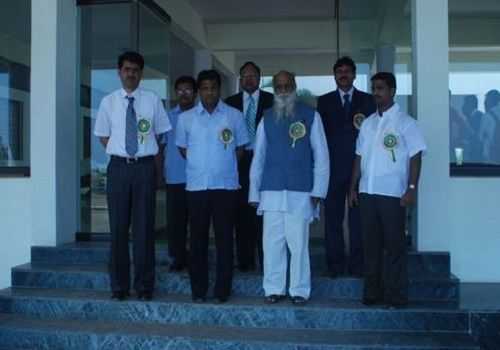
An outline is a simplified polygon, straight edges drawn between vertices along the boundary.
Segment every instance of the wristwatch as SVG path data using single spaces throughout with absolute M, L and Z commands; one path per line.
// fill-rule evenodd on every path
M 408 188 L 413 190 L 417 187 L 416 186 L 415 184 L 409 184 Z

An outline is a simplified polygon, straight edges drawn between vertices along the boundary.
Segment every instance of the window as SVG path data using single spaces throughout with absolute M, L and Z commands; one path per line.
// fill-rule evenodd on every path
M 481 0 L 473 2 L 449 0 L 449 140 L 450 174 L 454 176 L 500 176 L 500 44 L 497 33 L 500 29 L 500 2 Z
M 30 139 L 30 57 L 31 35 L 31 1 L 27 0 L 0 2 L 0 174 L 16 174 L 29 175 L 30 151 L 29 143 Z

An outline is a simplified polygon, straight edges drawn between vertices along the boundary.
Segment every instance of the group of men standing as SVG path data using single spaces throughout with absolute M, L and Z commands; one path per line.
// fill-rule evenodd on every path
M 220 75 L 214 70 L 204 70 L 195 79 L 185 76 L 176 79 L 175 88 L 178 105 L 170 111 L 170 122 L 157 97 L 138 87 L 144 63 L 141 55 L 129 51 L 118 58 L 118 71 L 123 88 L 103 98 L 99 109 L 95 130 L 111 158 L 108 168 L 108 201 L 111 235 L 110 274 L 112 297 L 123 301 L 129 294 L 130 284 L 128 246 L 128 229 L 132 225 L 134 253 L 134 288 L 139 299 L 151 300 L 154 287 L 154 155 L 158 151 L 157 140 L 165 146 L 165 180 L 167 184 L 167 217 L 169 252 L 173 259 L 171 270 L 179 271 L 188 266 L 193 302 L 205 302 L 208 290 L 208 238 L 211 221 L 215 237 L 216 255 L 214 301 L 224 303 L 230 297 L 233 273 L 233 230 L 236 238 L 237 268 L 243 272 L 257 269 L 256 259 L 264 273 L 263 286 L 266 303 L 276 303 L 285 298 L 287 291 L 294 305 L 304 305 L 310 297 L 309 223 L 319 216 L 320 205 L 324 203 L 327 274 L 334 279 L 347 274 L 365 278 L 363 304 L 370 305 L 384 302 L 395 308 L 407 303 L 405 227 L 405 211 L 413 203 L 420 170 L 421 154 L 427 149 L 414 119 L 403 113 L 395 101 L 396 83 L 393 73 L 379 73 L 372 78 L 373 96 L 354 89 L 356 66 L 349 57 L 339 58 L 332 69 L 338 89 L 319 98 L 317 109 L 298 101 L 296 80 L 293 73 L 281 70 L 273 76 L 274 95 L 260 89 L 260 68 L 253 62 L 246 62 L 240 69 L 240 83 L 243 91 L 222 101 Z M 346 200 L 348 204 L 349 254 L 345 255 L 343 225 Z M 286 291 L 287 251 L 290 252 L 289 285 Z M 189 249 L 186 249 L 187 223 L 189 223 Z

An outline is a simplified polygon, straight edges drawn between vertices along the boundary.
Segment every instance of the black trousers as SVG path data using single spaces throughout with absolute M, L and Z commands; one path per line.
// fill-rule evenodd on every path
M 345 212 L 346 198 L 349 188 L 350 180 L 339 180 L 331 183 L 325 203 L 325 252 L 327 267 L 330 273 L 343 274 L 347 268 L 347 274 L 359 274 L 363 272 L 363 250 L 359 207 L 348 207 L 348 214 L 349 244 L 349 255 L 345 258 L 345 244 L 344 239 L 343 224 Z
M 253 156 L 253 151 L 245 151 L 244 156 L 238 161 L 239 182 L 241 187 L 238 191 L 237 208 L 235 231 L 237 261 L 239 269 L 254 269 L 255 265 L 256 251 L 259 261 L 259 266 L 263 267 L 263 248 L 262 243 L 263 221 L 262 216 L 258 216 L 255 208 L 251 207 L 248 203 L 249 181 L 249 175 L 251 163 Z
M 365 264 L 365 281 L 363 294 L 364 298 L 377 301 L 384 300 L 390 303 L 405 304 L 407 300 L 408 281 L 407 276 L 407 257 L 405 233 L 405 208 L 400 206 L 400 198 L 378 195 L 371 195 L 363 193 L 360 196 L 360 204 Z
M 210 221 L 213 220 L 217 255 L 216 262 L 216 278 L 214 296 L 218 298 L 226 298 L 230 296 L 233 273 L 233 231 L 237 190 L 205 190 L 203 191 L 188 191 L 188 202 L 190 233 L 189 238 L 188 266 L 190 278 L 192 295 L 193 299 L 205 298 L 208 290 L 208 245 Z
M 140 158 L 139 162 L 132 164 L 127 164 L 123 158 L 117 158 L 113 156 L 108 164 L 107 173 L 107 198 L 111 238 L 109 265 L 109 273 L 112 292 L 128 292 L 130 288 L 129 230 L 132 226 L 133 257 L 134 263 L 134 289 L 139 292 L 153 291 L 155 282 L 155 218 L 156 196 L 156 166 L 153 157 Z
M 185 187 L 185 183 L 180 184 L 166 184 L 167 192 L 167 233 L 168 251 L 174 262 L 181 265 L 187 265 L 187 223 L 188 217 L 187 194 Z

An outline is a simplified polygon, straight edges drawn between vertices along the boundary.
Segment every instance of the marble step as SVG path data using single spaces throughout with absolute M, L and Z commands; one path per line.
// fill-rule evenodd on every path
M 55 247 L 49 247 L 35 246 L 31 248 L 31 262 L 37 262 L 70 263 L 96 263 L 98 262 L 107 263 L 109 254 L 109 244 L 104 242 L 78 242 L 76 243 L 70 243 Z M 427 277 L 450 277 L 450 260 L 449 253 L 439 252 L 421 252 L 409 251 L 408 258 L 408 272 L 410 277 L 424 276 Z M 324 249 L 320 247 L 311 248 L 310 254 L 311 258 L 311 267 L 313 270 L 324 271 L 326 268 L 324 254 Z M 164 265 L 170 264 L 171 260 L 167 253 L 168 251 L 167 245 L 163 244 L 156 244 L 156 258 L 157 264 Z M 209 257 L 212 264 L 215 260 L 215 254 L 212 248 Z
M 413 301 L 405 309 L 391 310 L 383 306 L 373 307 L 362 306 L 357 300 L 340 300 L 312 299 L 307 305 L 299 307 L 286 300 L 274 305 L 266 304 L 262 297 L 232 297 L 227 303 L 219 304 L 210 299 L 203 303 L 193 303 L 188 295 L 176 294 L 156 293 L 151 302 L 137 301 L 134 295 L 122 302 L 110 299 L 109 293 L 97 291 L 63 290 L 44 290 L 25 288 L 11 288 L 0 291 L 0 313 L 23 315 L 29 317 L 44 317 L 48 319 L 77 319 L 91 321 L 104 321 L 131 322 L 142 325 L 151 323 L 187 325 L 206 325 L 254 328 L 348 330 L 467 332 L 470 328 L 470 313 L 446 302 L 426 301 Z
M 80 264 L 30 263 L 12 268 L 12 286 L 19 287 L 80 289 L 95 290 L 109 290 L 109 280 L 106 264 Z M 409 288 L 409 299 L 434 299 L 459 301 L 459 280 L 452 278 L 420 278 L 410 279 Z M 361 297 L 363 283 L 361 279 L 347 277 L 335 279 L 313 275 L 312 280 L 311 298 L 340 298 L 355 299 Z M 158 266 L 156 270 L 156 291 L 172 293 L 190 293 L 190 284 L 187 272 L 169 272 L 167 266 Z M 263 296 L 262 283 L 262 275 L 258 273 L 240 273 L 236 272 L 233 279 L 232 295 Z M 210 280 L 214 280 L 212 274 Z
M 27 345 L 41 349 L 61 350 L 80 349 L 117 349 L 121 350 L 144 349 L 246 349 L 285 350 L 300 349 L 304 350 L 337 349 L 366 350 L 370 349 L 405 350 L 443 349 L 464 350 L 480 349 L 473 342 L 470 335 L 463 332 L 395 332 L 308 330 L 262 328 L 257 330 L 250 328 L 198 325 L 186 325 L 144 324 L 139 327 L 131 323 L 55 319 L 51 320 L 21 317 L 16 315 L 0 315 L 0 346 L 14 347 Z

